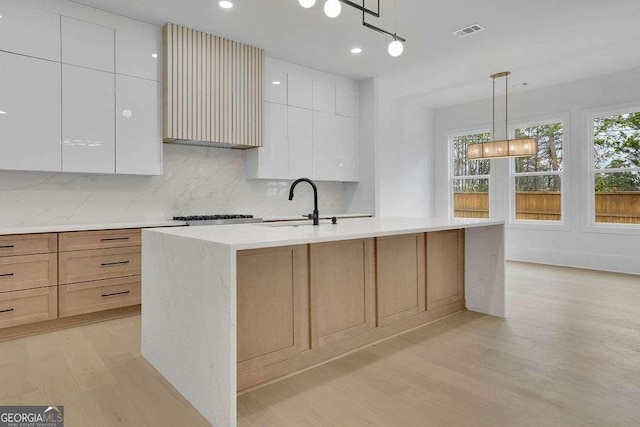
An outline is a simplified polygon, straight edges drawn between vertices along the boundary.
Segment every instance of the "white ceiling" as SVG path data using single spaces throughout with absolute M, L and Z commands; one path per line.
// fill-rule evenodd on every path
M 529 82 L 529 86 L 514 90 L 525 90 L 562 83 L 640 66 L 640 0 L 397 0 L 397 33 L 409 39 L 400 58 L 391 58 L 386 51 L 390 38 L 361 26 L 361 13 L 343 5 L 343 13 L 336 19 L 329 19 L 322 12 L 323 0 L 318 0 L 314 9 L 302 9 L 296 0 L 234 0 L 235 7 L 229 11 L 220 9 L 216 0 L 77 0 L 76 2 L 159 25 L 169 21 L 264 48 L 268 55 L 310 67 L 359 79 L 372 76 L 380 77 L 395 97 L 407 98 L 429 107 L 448 105 L 489 97 L 491 93 L 490 73 L 511 69 L 513 83 Z M 382 19 L 371 18 L 372 23 L 394 31 L 394 0 L 381 0 Z M 461 40 L 450 33 L 455 30 L 477 22 L 487 30 Z M 349 53 L 350 48 L 357 45 L 365 50 L 357 57 Z M 376 0 L 367 0 L 367 5 L 374 8 Z

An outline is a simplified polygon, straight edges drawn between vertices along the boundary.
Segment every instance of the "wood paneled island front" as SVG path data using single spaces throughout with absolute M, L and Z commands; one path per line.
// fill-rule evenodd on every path
M 504 316 L 504 231 L 502 222 L 479 220 L 440 220 L 413 218 L 367 218 L 344 220 L 335 225 L 256 224 L 145 230 L 143 237 L 143 355 L 214 425 L 236 425 L 236 393 L 300 371 L 467 308 L 496 316 Z

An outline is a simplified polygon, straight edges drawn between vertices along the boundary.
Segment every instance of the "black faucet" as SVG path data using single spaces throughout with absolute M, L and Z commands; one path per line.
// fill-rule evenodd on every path
M 289 200 L 293 200 L 294 194 L 294 189 L 298 183 L 303 182 L 307 182 L 312 186 L 314 193 L 314 209 L 312 214 L 308 214 L 307 217 L 313 220 L 313 225 L 318 227 L 319 223 L 318 198 L 318 194 L 316 184 L 311 180 L 307 178 L 300 178 L 293 182 L 290 188 L 289 196 Z

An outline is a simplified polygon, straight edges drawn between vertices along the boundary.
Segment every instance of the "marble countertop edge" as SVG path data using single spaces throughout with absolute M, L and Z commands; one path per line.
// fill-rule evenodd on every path
M 167 221 L 158 220 L 154 221 L 139 221 L 125 222 L 103 223 L 81 224 L 58 224 L 30 226 L 10 226 L 0 227 L 0 236 L 10 235 L 49 233 L 79 231 L 91 231 L 117 229 L 145 228 L 166 227 L 172 227 L 185 226 L 186 222 L 176 221 Z

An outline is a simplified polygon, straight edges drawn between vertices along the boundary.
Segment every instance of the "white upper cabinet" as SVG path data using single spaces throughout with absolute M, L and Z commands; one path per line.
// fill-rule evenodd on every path
M 313 83 L 313 110 L 318 111 L 335 114 L 336 110 L 336 85 L 322 81 L 314 80 Z
M 357 118 L 342 116 L 337 116 L 338 126 L 338 131 L 342 155 L 341 175 L 343 181 L 350 182 L 359 181 L 359 122 Z
M 127 19 L 123 19 L 116 29 L 116 73 L 150 80 L 161 81 L 162 71 L 162 31 L 160 27 L 140 22 Z
M 358 100 L 359 96 L 357 86 L 348 86 L 340 85 L 336 87 L 336 114 L 349 117 L 358 117 L 359 104 Z
M 359 182 L 359 123 L 358 119 L 359 101 L 358 82 L 344 78 L 266 57 L 265 86 L 264 129 L 263 147 L 249 151 L 245 154 L 246 174 L 247 179 L 267 179 L 292 180 L 305 176 L 320 181 L 342 181 Z
M 311 75 L 301 72 L 290 72 L 288 75 L 288 105 L 301 108 L 312 109 L 313 107 L 313 81 Z
M 265 74 L 264 86 L 265 94 L 265 101 L 275 103 L 286 105 L 287 103 L 287 73 L 283 71 L 278 70 L 267 67 Z
M 161 118 L 162 114 L 160 101 L 161 93 L 161 84 L 155 81 L 120 75 L 116 75 L 116 174 L 162 175 L 163 163 Z
M 62 63 L 73 65 L 109 72 L 114 72 L 115 68 L 115 33 L 113 29 L 99 25 L 62 16 Z
M 313 148 L 312 144 L 313 132 L 312 110 L 288 106 L 288 156 L 289 178 L 294 179 L 313 176 Z
M 329 181 L 342 180 L 342 170 L 343 160 L 342 139 L 339 133 L 340 132 L 338 118 L 335 114 L 313 111 L 313 131 L 312 136 L 313 158 L 313 179 L 323 181 Z
M 0 0 L 0 46 L 0 50 L 54 61 L 60 61 L 60 15 L 25 6 L 18 1 Z
M 13 170 L 61 171 L 60 137 L 61 133 L 61 100 L 60 96 L 61 70 L 59 63 L 7 53 L 0 52 L 0 169 Z
M 359 134 L 358 119 L 321 112 L 313 112 L 313 178 L 317 180 L 334 181 L 359 181 Z
M 114 115 L 115 107 L 114 80 L 115 74 L 67 65 L 62 65 L 62 116 L 63 120 L 62 135 L 62 168 L 64 172 L 115 173 L 115 130 Z

